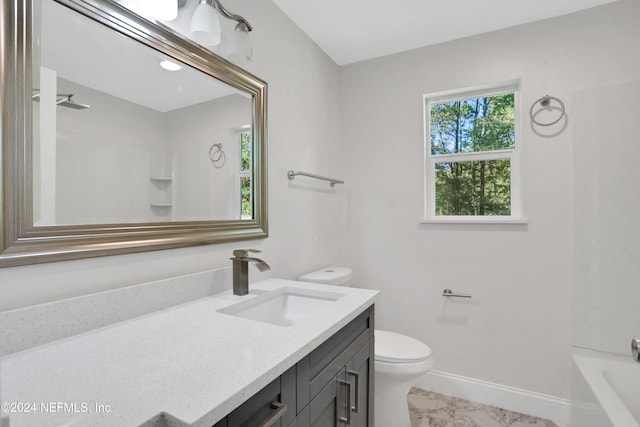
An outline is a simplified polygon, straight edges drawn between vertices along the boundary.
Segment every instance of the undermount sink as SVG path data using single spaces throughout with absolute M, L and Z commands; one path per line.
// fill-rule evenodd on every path
M 221 313 L 281 326 L 291 326 L 316 314 L 329 307 L 344 295 L 337 293 L 285 287 L 276 290 L 260 293 L 252 298 L 246 300 L 218 310 Z

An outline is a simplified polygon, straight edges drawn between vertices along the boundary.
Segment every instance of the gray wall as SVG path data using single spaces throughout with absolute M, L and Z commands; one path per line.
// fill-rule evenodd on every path
M 350 193 L 350 220 L 341 261 L 355 268 L 354 283 L 384 291 L 377 313 L 378 326 L 414 335 L 432 346 L 437 370 L 568 399 L 572 331 L 573 225 L 583 212 L 574 212 L 574 190 L 590 191 L 571 183 L 586 177 L 584 172 L 573 174 L 573 161 L 597 163 L 597 151 L 585 155 L 583 132 L 577 133 L 577 127 L 589 124 L 599 129 L 601 151 L 615 151 L 633 133 L 612 125 L 576 105 L 577 95 L 638 81 L 640 74 L 639 54 L 640 32 L 636 19 L 640 14 L 639 2 L 624 1 L 575 14 L 341 67 L 344 155 L 348 167 L 343 171 Z M 420 224 L 423 213 L 423 94 L 505 81 L 520 78 L 522 106 L 522 180 L 526 226 L 462 224 L 458 225 Z M 554 137 L 547 135 L 560 129 L 532 129 L 528 115 L 531 104 L 547 93 L 566 102 L 568 126 Z M 447 301 L 440 296 L 444 287 L 474 295 L 471 301 Z M 632 181 L 619 180 L 614 199 L 637 193 Z M 630 232 L 627 221 L 610 225 L 615 233 Z M 638 120 L 636 110 L 621 112 L 627 121 Z M 607 97 L 601 108 L 608 109 L 619 97 Z M 640 291 L 628 293 L 637 301 Z M 609 158 L 605 167 L 613 167 L 613 158 Z M 637 196 L 629 207 L 638 208 Z M 622 275 L 630 287 L 630 275 Z M 637 243 L 632 253 L 638 258 Z

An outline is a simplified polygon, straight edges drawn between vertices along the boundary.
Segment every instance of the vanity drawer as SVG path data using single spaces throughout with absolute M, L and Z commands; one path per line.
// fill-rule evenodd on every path
M 267 420 L 271 418 L 278 418 L 273 427 L 286 427 L 295 418 L 296 412 L 296 385 L 295 378 L 296 376 L 295 367 L 292 367 L 281 376 L 269 384 L 232 412 L 226 418 L 226 423 L 222 426 L 229 427 L 256 427 L 263 424 Z M 283 410 L 286 405 L 286 411 L 279 418 L 277 414 Z

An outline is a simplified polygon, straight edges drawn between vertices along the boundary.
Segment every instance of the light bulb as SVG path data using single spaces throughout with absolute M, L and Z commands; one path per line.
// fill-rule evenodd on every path
M 226 57 L 231 61 L 238 64 L 243 64 L 250 61 L 253 53 L 251 41 L 246 24 L 240 23 L 236 25 L 235 29 L 228 39 L 228 44 Z
M 205 2 L 201 2 L 196 8 L 192 17 L 190 27 L 190 32 L 193 39 L 204 46 L 215 46 L 219 44 L 221 40 L 221 30 L 219 17 L 217 11 L 209 4 Z

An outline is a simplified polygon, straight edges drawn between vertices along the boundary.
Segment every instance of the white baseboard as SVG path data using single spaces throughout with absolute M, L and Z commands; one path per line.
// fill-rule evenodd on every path
M 572 405 L 570 400 L 480 380 L 439 371 L 432 370 L 417 379 L 414 386 L 435 392 L 513 411 L 553 421 L 560 427 L 570 427 Z

